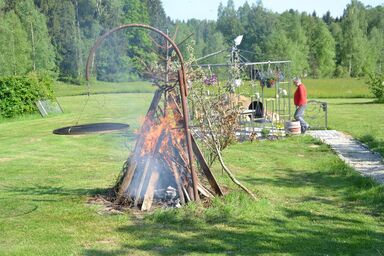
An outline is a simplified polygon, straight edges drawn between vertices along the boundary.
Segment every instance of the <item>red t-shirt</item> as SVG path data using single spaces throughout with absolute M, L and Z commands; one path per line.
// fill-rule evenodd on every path
M 307 102 L 307 92 L 305 87 L 304 84 L 301 83 L 297 88 L 294 95 L 294 104 L 297 106 L 301 106 L 306 104 Z

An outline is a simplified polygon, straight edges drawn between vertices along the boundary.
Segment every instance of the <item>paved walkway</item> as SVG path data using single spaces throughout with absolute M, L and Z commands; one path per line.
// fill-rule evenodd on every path
M 364 176 L 368 176 L 381 183 L 384 183 L 384 164 L 380 155 L 371 151 L 365 146 L 361 143 L 356 140 L 352 137 L 341 132 L 333 130 L 321 130 L 317 131 L 307 131 L 307 133 L 313 137 L 319 139 L 330 146 L 337 154 L 342 160 L 355 169 Z

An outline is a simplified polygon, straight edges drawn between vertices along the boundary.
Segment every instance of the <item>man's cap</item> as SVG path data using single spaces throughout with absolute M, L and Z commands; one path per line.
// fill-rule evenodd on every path
M 300 83 L 301 81 L 302 80 L 298 77 L 294 77 L 293 80 L 294 83 Z

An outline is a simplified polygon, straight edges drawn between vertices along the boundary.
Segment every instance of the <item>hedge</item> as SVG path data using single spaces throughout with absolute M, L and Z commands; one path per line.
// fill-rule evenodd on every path
M 20 115 L 37 112 L 38 110 L 35 102 L 40 99 L 53 99 L 54 97 L 52 87 L 53 81 L 47 76 L 31 73 L 24 76 L 14 76 L 0 77 L 0 116 L 7 118 L 14 117 Z

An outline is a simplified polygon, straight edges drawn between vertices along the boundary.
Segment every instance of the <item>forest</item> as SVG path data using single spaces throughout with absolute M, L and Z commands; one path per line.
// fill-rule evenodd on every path
M 189 37 L 186 43 L 181 46 L 181 50 L 186 54 L 186 45 L 193 43 L 196 57 L 200 57 L 232 46 L 234 37 L 243 34 L 244 38 L 240 47 L 248 61 L 293 60 L 292 73 L 305 77 L 316 78 L 359 77 L 374 73 L 381 73 L 384 57 L 384 6 L 366 6 L 357 0 L 353 0 L 346 6 L 342 17 L 332 17 L 329 12 L 320 18 L 316 13 L 301 13 L 292 9 L 279 14 L 265 8 L 262 1 L 251 1 L 236 9 L 233 0 L 220 5 L 217 11 L 218 16 L 217 21 L 192 19 L 185 21 L 172 20 L 165 12 L 161 0 L 34 0 L 0 0 L 0 76 L 24 75 L 31 72 L 43 73 L 61 81 L 79 83 L 84 79 L 85 63 L 90 49 L 97 37 L 112 28 L 122 24 L 133 23 L 141 23 L 148 24 L 170 34 L 179 43 Z M 147 50 L 152 44 L 150 36 L 139 30 L 133 30 L 114 37 L 107 41 L 98 56 L 95 70 L 98 81 L 130 81 L 140 79 L 143 58 L 149 61 L 156 55 Z M 206 63 L 221 63 L 226 61 L 226 56 L 218 55 L 205 60 Z

